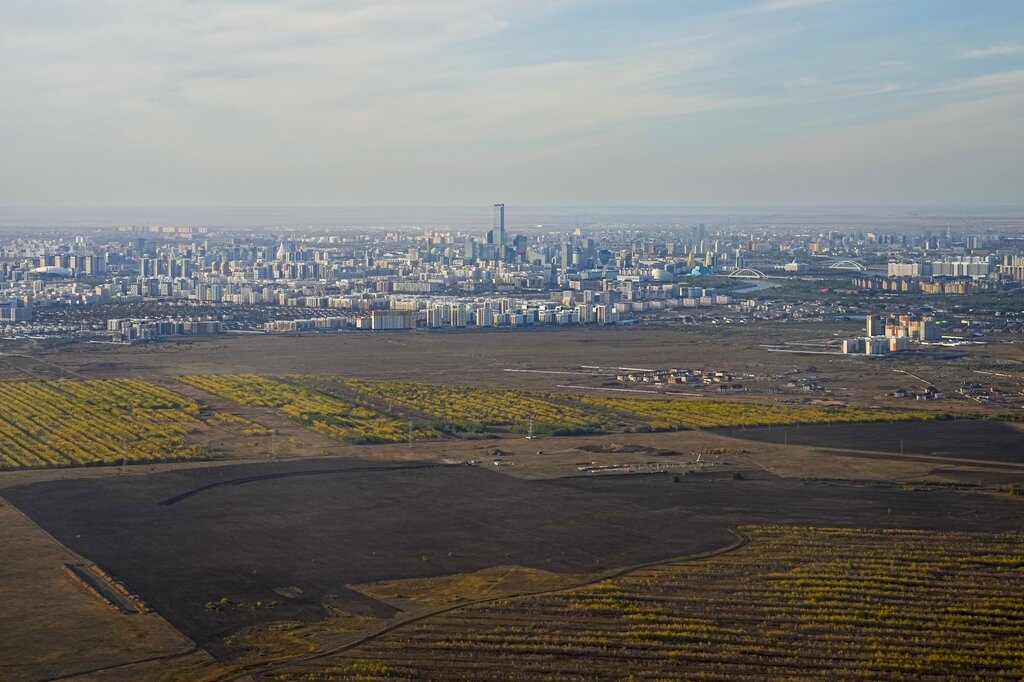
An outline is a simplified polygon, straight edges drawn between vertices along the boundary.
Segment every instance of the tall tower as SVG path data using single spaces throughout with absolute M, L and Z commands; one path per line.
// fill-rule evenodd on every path
M 495 235 L 496 242 L 500 247 L 504 246 L 506 242 L 505 235 L 505 207 L 503 203 L 499 203 L 493 205 L 493 228 Z

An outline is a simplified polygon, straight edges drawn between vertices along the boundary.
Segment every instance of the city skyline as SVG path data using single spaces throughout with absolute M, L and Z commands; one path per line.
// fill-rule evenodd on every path
M 0 602 L 0 676 L 5 680 L 257 680 L 1016 679 L 1024 672 L 1024 526 L 1024 172 L 1024 1 L 1007 0 L 0 0 Z
M 6 151 L 0 169 L 0 206 L 472 205 L 497 194 L 511 204 L 633 205 L 884 204 L 1010 204 L 1019 202 L 1020 157 L 1024 156 L 1024 9 L 1017 3 L 850 2 L 839 0 L 748 0 L 704 6 L 700 3 L 466 0 L 441 2 L 311 3 L 89 3 L 51 0 L 0 7 L 0 55 L 6 65 L 0 86 L 16 95 L 0 105 L 0 134 Z

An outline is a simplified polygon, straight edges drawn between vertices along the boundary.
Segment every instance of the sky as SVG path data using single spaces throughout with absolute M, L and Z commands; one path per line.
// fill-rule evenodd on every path
M 311 206 L 548 204 L 553 205 L 885 205 L 1024 204 L 1024 2 L 1017 0 L 44 0 L 1 0 L 0 16 L 0 206 Z

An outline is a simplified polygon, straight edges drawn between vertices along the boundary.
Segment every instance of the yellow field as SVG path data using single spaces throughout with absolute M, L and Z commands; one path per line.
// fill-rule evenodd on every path
M 275 379 L 252 375 L 185 376 L 181 380 L 244 405 L 278 407 L 294 417 L 322 431 L 353 442 L 390 442 L 407 438 L 407 422 L 391 416 L 394 409 L 418 422 L 432 422 L 415 437 L 436 437 L 440 431 L 477 432 L 493 429 L 524 433 L 532 424 L 537 434 L 558 435 L 620 430 L 629 424 L 655 430 L 749 426 L 925 420 L 941 418 L 943 414 L 932 411 L 870 409 L 842 406 L 790 406 L 707 399 L 654 399 L 630 397 L 605 397 L 533 393 L 521 391 L 357 379 L 315 375 L 291 375 Z M 405 424 L 403 437 L 391 430 L 397 424 Z
M 328 436 L 351 443 L 385 443 L 406 441 L 410 436 L 409 422 L 392 419 L 374 410 L 303 387 L 259 375 L 232 375 L 189 376 L 179 377 L 180 381 L 246 406 L 279 408 L 290 417 Z M 412 437 L 417 440 L 436 438 L 440 434 L 430 429 L 413 427 Z
M 346 379 L 342 383 L 362 396 L 381 402 L 390 402 L 428 415 L 465 431 L 481 430 L 487 427 L 509 427 L 512 431 L 526 432 L 531 421 L 537 433 L 596 431 L 605 425 L 602 418 L 590 412 L 524 392 L 508 390 L 484 390 L 458 386 L 439 386 L 399 382 Z
M 819 680 L 912 679 L 1024 679 L 1024 535 L 763 526 L 745 529 L 752 542 L 740 550 L 710 559 L 662 565 L 586 587 L 539 596 L 506 599 L 460 609 L 397 631 L 350 653 L 351 659 L 334 659 L 322 673 L 345 679 L 390 680 L 427 679 L 506 680 L 513 669 L 516 679 L 757 680 L 766 678 Z
M 206 453 L 202 447 L 187 444 L 187 435 L 202 424 L 198 419 L 199 407 L 194 401 L 143 381 L 119 379 L 87 381 L 0 382 L 0 468 L 44 467 L 110 463 L 151 461 L 203 457 Z
M 620 412 L 641 418 L 656 430 L 699 427 L 704 428 L 744 426 L 856 422 L 900 421 L 934 419 L 941 415 L 933 412 L 917 411 L 872 410 L 849 407 L 792 407 L 730 401 L 673 399 L 669 400 L 587 396 L 576 398 L 581 404 Z

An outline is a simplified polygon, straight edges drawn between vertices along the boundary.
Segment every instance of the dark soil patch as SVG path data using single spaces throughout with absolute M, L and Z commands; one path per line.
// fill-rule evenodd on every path
M 217 652 L 220 639 L 247 625 L 284 619 L 315 620 L 326 617 L 325 604 L 349 611 L 384 616 L 393 614 L 392 608 L 350 590 L 344 586 L 380 580 L 456 574 L 508 563 L 573 573 L 656 560 L 726 545 L 732 538 L 724 527 L 707 522 L 679 524 L 680 516 L 670 510 L 647 509 L 579 491 L 523 481 L 475 467 L 380 466 L 357 460 L 319 459 L 312 463 L 284 462 L 177 471 L 145 477 L 55 481 L 7 489 L 3 494 L 68 546 L 102 566 L 193 639 Z M 282 588 L 300 587 L 296 598 L 281 597 Z
M 970 420 L 944 421 L 903 422 L 859 424 L 807 425 L 766 428 L 728 429 L 715 429 L 715 433 L 737 438 L 762 442 L 881 452 L 914 454 L 1024 463 L 1024 432 L 1007 422 Z
M 285 619 L 316 620 L 326 616 L 325 605 L 386 618 L 393 608 L 350 590 L 346 585 L 391 579 L 447 575 L 512 564 L 557 571 L 579 573 L 672 558 L 727 545 L 733 540 L 727 528 L 744 523 L 796 523 L 812 525 L 886 526 L 976 530 L 1019 529 L 1023 506 L 1014 498 L 950 491 L 909 491 L 835 483 L 811 483 L 760 476 L 753 480 L 734 480 L 725 473 L 683 477 L 677 484 L 669 475 L 622 476 L 527 482 L 474 466 L 378 465 L 354 459 L 329 458 L 312 461 L 275 462 L 172 471 L 144 477 L 57 480 L 9 488 L 3 495 L 70 548 L 100 565 L 194 640 L 223 655 L 222 638 L 246 626 Z

